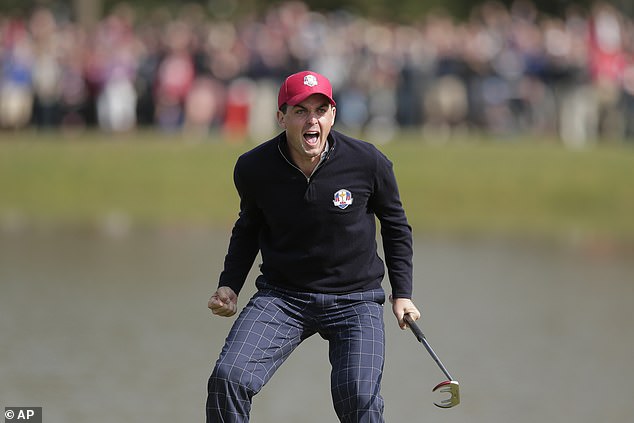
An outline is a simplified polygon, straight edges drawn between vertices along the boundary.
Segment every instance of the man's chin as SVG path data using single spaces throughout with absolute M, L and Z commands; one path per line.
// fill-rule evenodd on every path
M 313 145 L 306 142 L 304 142 L 303 145 L 304 150 L 307 155 L 312 156 L 317 156 L 321 154 L 324 148 L 324 144 L 317 143 Z

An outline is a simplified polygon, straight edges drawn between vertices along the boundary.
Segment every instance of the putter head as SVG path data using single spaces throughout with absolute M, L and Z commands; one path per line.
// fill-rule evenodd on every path
M 435 405 L 441 408 L 452 408 L 460 403 L 459 384 L 457 381 L 450 380 L 452 381 L 444 381 L 435 386 L 431 391 L 434 392 L 438 391 L 444 393 L 448 393 L 451 395 L 449 397 L 439 402 L 434 402 Z

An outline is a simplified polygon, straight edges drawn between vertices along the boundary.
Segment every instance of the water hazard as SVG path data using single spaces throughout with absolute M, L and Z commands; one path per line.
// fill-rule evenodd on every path
M 205 304 L 216 283 L 228 239 L 228 232 L 165 231 L 158 233 L 137 233 L 112 237 L 68 232 L 41 232 L 34 234 L 0 234 L 0 399 L 2 406 L 40 406 L 47 423 L 164 422 L 203 422 L 206 380 L 232 320 L 211 317 Z M 431 404 L 438 399 L 430 390 L 445 377 L 411 333 L 400 331 L 386 305 L 388 343 L 383 392 L 386 402 L 386 421 L 500 422 L 531 423 L 543 421 L 588 423 L 630 421 L 634 415 L 631 359 L 634 355 L 634 260 L 629 256 L 598 253 L 574 247 L 492 241 L 418 240 L 415 245 L 416 265 L 415 301 L 423 310 L 421 326 L 431 344 L 461 386 L 462 404 L 453 410 L 439 410 Z M 252 421 L 260 423 L 296 422 L 309 423 L 336 422 L 329 395 L 329 370 L 326 344 L 314 336 L 296 351 L 254 401 Z M 242 306 L 253 291 L 251 278 L 240 299 Z

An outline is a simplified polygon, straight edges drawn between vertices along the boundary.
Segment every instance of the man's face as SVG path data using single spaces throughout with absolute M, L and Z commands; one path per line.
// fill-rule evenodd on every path
M 280 127 L 285 128 L 291 156 L 297 164 L 318 161 L 324 149 L 328 135 L 335 121 L 336 108 L 331 105 L 327 97 L 320 94 L 314 94 L 295 106 L 288 106 L 285 114 L 279 110 L 277 116 Z

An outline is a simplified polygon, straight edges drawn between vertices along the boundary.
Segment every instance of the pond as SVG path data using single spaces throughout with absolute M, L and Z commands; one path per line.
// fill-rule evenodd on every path
M 515 423 L 556 422 L 596 423 L 630 421 L 634 415 L 634 366 L 630 365 L 634 352 L 634 262 L 632 255 L 595 247 L 488 239 L 444 239 L 419 237 L 415 243 L 415 302 L 422 308 L 421 328 L 448 369 L 461 384 L 462 404 L 448 411 L 432 406 L 440 398 L 430 390 L 445 377 L 410 332 L 399 330 L 388 306 L 385 310 L 388 341 L 383 390 L 387 422 L 430 421 L 484 423 L 511 421 Z M 212 317 L 205 304 L 215 287 L 227 244 L 229 232 L 180 229 L 147 232 L 140 231 L 113 236 L 73 231 L 0 232 L 0 400 L 3 406 L 40 406 L 46 423 L 167 422 L 203 422 L 206 381 L 233 319 Z M 259 423 L 297 422 L 318 423 L 337 421 L 331 405 L 326 343 L 316 336 L 301 345 L 254 401 L 252 421 Z M 242 306 L 253 291 L 253 272 L 239 300 Z

